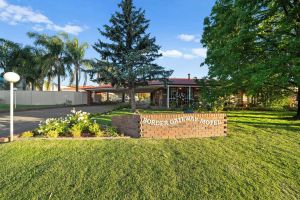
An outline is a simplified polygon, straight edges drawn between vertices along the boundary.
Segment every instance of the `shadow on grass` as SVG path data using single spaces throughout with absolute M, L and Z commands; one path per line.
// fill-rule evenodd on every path
M 278 116 L 274 115 L 273 117 L 268 117 L 270 116 L 266 117 L 259 116 L 247 115 L 242 115 L 244 116 L 238 115 L 227 115 L 231 118 L 245 118 L 249 119 L 247 118 L 256 119 L 263 119 L 278 120 L 296 121 L 292 116 L 286 115 L 284 116 L 290 116 L 288 117 L 279 116 L 277 115 Z
M 274 122 L 254 122 L 235 120 L 230 120 L 229 123 L 232 122 L 240 124 L 243 124 L 250 125 L 256 128 L 265 129 L 269 128 L 272 129 L 278 129 L 292 131 L 296 133 L 300 133 L 300 123 L 298 124 L 290 124 L 279 122 L 278 123 Z
M 291 117 L 297 114 L 295 113 L 297 112 L 287 111 L 289 112 L 283 111 L 267 111 L 269 112 L 261 111 L 229 111 L 225 113 L 229 115 L 228 116 L 232 117 L 236 115 L 238 115 L 238 117 L 242 117 L 245 115 L 245 117 L 249 115 L 251 116 L 255 115 L 268 116 L 291 116 Z M 242 113 L 242 116 L 241 115 Z

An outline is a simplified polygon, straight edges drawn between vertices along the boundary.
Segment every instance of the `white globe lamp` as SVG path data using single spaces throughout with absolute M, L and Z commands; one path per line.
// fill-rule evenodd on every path
M 20 80 L 20 76 L 16 73 L 12 72 L 8 72 L 4 74 L 4 79 L 8 82 L 10 82 L 10 140 L 12 143 L 13 139 L 14 132 L 13 119 L 13 110 L 14 100 L 13 95 L 14 87 L 14 83 L 18 82 Z
M 20 76 L 16 73 L 12 72 L 8 72 L 4 74 L 4 79 L 7 81 L 11 83 L 15 83 L 19 81 L 20 80 Z

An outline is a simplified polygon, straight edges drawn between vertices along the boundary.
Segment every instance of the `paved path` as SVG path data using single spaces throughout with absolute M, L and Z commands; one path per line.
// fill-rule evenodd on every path
M 70 112 L 72 108 L 71 107 L 67 107 L 65 108 L 61 108 L 43 109 L 39 110 L 23 111 L 15 112 L 14 123 L 15 134 L 19 134 L 25 131 L 27 131 L 32 130 L 38 126 L 39 122 L 44 120 L 48 118 L 52 118 L 63 117 L 70 113 Z M 110 111 L 116 106 L 113 105 L 105 105 L 101 106 L 92 106 L 76 107 L 76 110 L 80 110 L 91 113 L 102 113 Z M 0 113 L 0 137 L 3 136 L 8 136 L 9 134 L 9 113 Z

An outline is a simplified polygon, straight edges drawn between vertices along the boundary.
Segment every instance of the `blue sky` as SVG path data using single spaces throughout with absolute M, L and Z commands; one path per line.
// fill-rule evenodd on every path
M 117 5 L 121 0 L 21 0 L 0 0 L 0 37 L 15 41 L 24 44 L 31 44 L 32 42 L 25 34 L 30 31 L 38 31 L 42 33 L 54 34 L 57 32 L 64 31 L 77 36 L 83 42 L 88 42 L 91 46 L 98 40 L 100 36 L 97 29 L 108 23 L 112 13 L 118 9 Z M 200 38 L 203 31 L 203 19 L 210 14 L 211 9 L 215 0 L 134 0 L 135 7 L 146 9 L 146 17 L 151 20 L 149 32 L 156 37 L 158 43 L 164 56 L 156 61 L 168 69 L 173 69 L 174 73 L 171 77 L 187 77 L 188 72 L 194 77 L 202 77 L 207 75 L 207 68 L 199 66 L 207 53 L 200 43 Z M 86 54 L 88 58 L 98 57 L 97 53 L 90 47 Z

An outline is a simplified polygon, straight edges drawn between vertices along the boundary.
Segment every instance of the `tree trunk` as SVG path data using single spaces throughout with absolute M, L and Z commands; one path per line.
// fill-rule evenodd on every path
M 135 89 L 134 88 L 130 88 L 129 91 L 130 100 L 131 108 L 132 112 L 135 112 L 136 111 L 136 107 L 135 94 Z
M 106 102 L 109 102 L 109 92 L 107 92 L 106 95 Z
M 297 116 L 296 114 L 295 119 L 299 119 L 300 121 L 300 85 L 298 88 L 297 98 L 298 104 L 297 108 L 298 106 L 297 112 Z
M 59 74 L 58 77 L 58 91 L 61 91 L 61 78 Z
M 77 65 L 75 68 L 75 80 L 76 88 L 76 92 L 79 92 L 79 68 Z
M 31 90 L 34 91 L 35 87 L 34 88 L 34 83 L 32 81 L 31 86 Z

